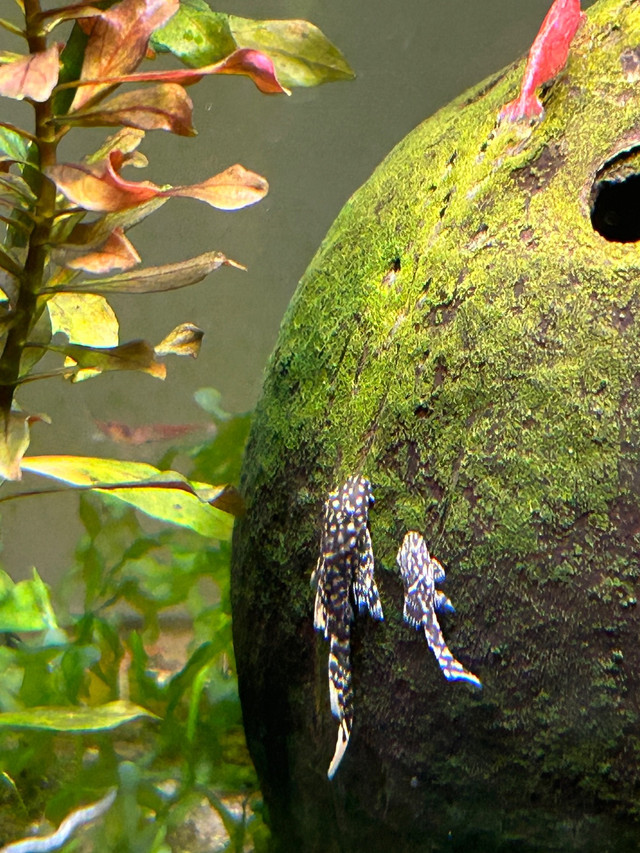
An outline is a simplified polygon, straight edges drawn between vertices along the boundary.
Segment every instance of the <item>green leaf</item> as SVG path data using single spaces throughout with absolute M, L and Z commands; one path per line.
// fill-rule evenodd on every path
M 88 37 L 76 21 L 66 44 L 60 55 L 61 66 L 58 83 L 62 84 L 79 79 L 81 72 L 85 50 L 88 41 Z M 62 89 L 54 93 L 52 106 L 54 114 L 59 115 L 67 113 L 75 95 L 75 89 Z
M 48 589 L 34 568 L 32 579 L 14 583 L 5 572 L 0 571 L 0 632 L 19 632 L 40 631 L 52 629 L 57 631 L 58 625 L 51 604 Z
M 0 126 L 0 155 L 0 159 L 5 159 L 14 160 L 20 162 L 27 162 L 29 155 L 29 142 L 21 135 L 17 132 L 7 127 Z
M 342 54 L 315 25 L 303 20 L 254 20 L 230 15 L 229 22 L 231 32 L 239 48 L 250 48 L 264 53 L 272 59 L 279 82 L 286 87 L 308 87 L 338 80 L 354 79 L 355 75 Z
M 22 470 L 53 478 L 78 487 L 91 488 L 102 494 L 107 493 L 155 518 L 188 528 L 212 539 L 226 539 L 230 537 L 232 525 L 232 517 L 216 507 L 217 502 L 224 506 L 234 506 L 227 486 L 214 486 L 190 481 L 177 472 L 171 471 L 162 472 L 149 464 L 91 457 L 57 456 L 28 457 L 22 460 Z
M 141 717 L 158 718 L 154 714 L 139 706 L 124 700 L 120 700 L 93 707 L 36 707 L 12 712 L 0 713 L 0 728 L 15 728 L 56 731 L 61 732 L 85 732 L 109 730 Z
M 153 49 L 162 52 L 170 52 L 192 68 L 215 63 L 232 53 L 236 48 L 236 43 L 231 33 L 228 14 L 213 12 L 204 0 L 181 0 L 179 10 L 165 26 L 153 33 L 150 44 Z
M 352 79 L 355 75 L 342 54 L 315 25 L 303 20 L 254 20 L 212 11 L 204 0 L 181 0 L 180 9 L 167 25 L 153 34 L 150 46 L 159 51 L 169 51 L 189 66 L 195 68 L 217 62 L 230 55 L 236 48 L 257 50 L 269 56 L 273 62 L 279 82 L 284 86 L 312 86 L 335 80 Z

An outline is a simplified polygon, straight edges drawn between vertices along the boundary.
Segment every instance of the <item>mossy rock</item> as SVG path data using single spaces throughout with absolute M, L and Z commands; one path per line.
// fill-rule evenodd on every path
M 518 63 L 465 94 L 412 132 L 347 203 L 312 262 L 287 312 L 253 424 L 242 477 L 248 512 L 235 531 L 232 585 L 235 644 L 246 729 L 278 849 L 301 851 L 636 851 L 640 842 L 640 614 L 636 601 L 640 562 L 640 242 L 640 177 L 640 12 L 640 2 L 604 0 L 592 7 L 574 41 L 566 68 L 543 94 L 546 116 L 535 124 L 495 124 L 500 108 L 517 93 L 524 65 Z M 313 592 L 308 582 L 318 557 L 323 499 L 353 473 L 369 477 L 377 500 L 369 516 L 385 622 L 359 615 L 354 623 L 352 661 L 356 716 L 350 746 L 332 783 L 325 777 L 338 730 L 329 710 L 326 643 L 313 629 Z M 448 573 L 447 592 L 457 610 L 440 621 L 452 654 L 482 679 L 484 691 L 445 681 L 423 637 L 402 621 L 403 592 L 394 558 L 406 530 L 419 530 Z

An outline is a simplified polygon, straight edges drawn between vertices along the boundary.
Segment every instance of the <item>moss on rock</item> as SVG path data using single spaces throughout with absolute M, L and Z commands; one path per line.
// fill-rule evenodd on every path
M 523 65 L 517 64 L 460 97 L 402 141 L 342 210 L 298 287 L 272 356 L 247 451 L 242 484 L 249 509 L 235 532 L 232 585 L 235 643 L 248 742 L 260 776 L 277 844 L 284 850 L 635 850 L 640 833 L 639 617 L 636 599 L 640 559 L 640 243 L 607 241 L 595 230 L 590 213 L 601 182 L 634 174 L 640 143 L 640 4 L 631 0 L 600 0 L 576 36 L 566 68 L 544 94 L 545 118 L 535 125 L 495 125 L 499 108 L 517 92 Z M 323 499 L 353 472 L 372 480 L 376 501 L 370 520 L 385 623 L 356 619 L 352 655 L 356 719 L 349 749 L 332 784 L 325 778 L 337 731 L 328 704 L 326 643 L 313 632 L 310 575 L 317 559 Z M 422 636 L 402 622 L 402 587 L 394 558 L 406 530 L 418 529 L 446 568 L 456 613 L 441 620 L 452 653 L 484 682 L 482 694 L 444 680 Z M 616 210 L 602 214 L 616 232 Z

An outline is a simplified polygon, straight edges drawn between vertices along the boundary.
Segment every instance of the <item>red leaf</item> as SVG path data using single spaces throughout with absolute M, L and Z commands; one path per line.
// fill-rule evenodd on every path
M 135 248 L 125 235 L 121 228 L 116 228 L 111 234 L 99 251 L 89 253 L 66 262 L 65 266 L 71 269 L 84 271 L 97 274 L 103 274 L 119 270 L 128 270 L 140 263 L 140 258 Z
M 136 68 L 145 56 L 149 39 L 154 30 L 164 25 L 178 10 L 180 0 L 122 0 L 96 18 L 88 19 L 90 33 L 84 56 L 81 79 L 97 81 L 131 72 Z M 96 82 L 78 89 L 71 106 L 71 111 L 77 110 L 110 88 L 110 84 Z
M 544 20 L 530 50 L 521 86 L 520 95 L 514 100 L 505 105 L 499 116 L 500 120 L 518 121 L 525 118 L 534 118 L 542 115 L 543 107 L 535 91 L 542 85 L 552 79 L 566 64 L 570 44 L 584 15 L 580 8 L 580 0 L 555 0 Z
M 122 164 L 122 153 L 116 150 L 111 152 L 101 167 L 93 168 L 84 164 L 61 164 L 53 166 L 46 170 L 48 177 L 52 179 L 69 200 L 87 210 L 107 212 L 118 211 L 141 204 L 161 194 L 161 189 L 150 182 L 129 182 L 121 178 L 113 167 L 112 163 Z
M 95 107 L 77 111 L 69 116 L 63 116 L 58 120 L 65 124 L 75 123 L 85 126 L 124 126 L 147 130 L 162 129 L 184 136 L 194 136 L 196 132 L 192 125 L 192 102 L 182 86 L 174 83 L 165 83 L 143 89 L 138 89 L 121 94 Z
M 281 85 L 277 78 L 273 61 L 266 55 L 253 49 L 239 49 L 220 62 L 198 68 L 123 74 L 106 80 L 104 84 L 111 86 L 126 82 L 170 82 L 186 85 L 198 82 L 203 76 L 217 74 L 238 74 L 251 77 L 256 86 L 264 93 L 271 94 L 284 93 L 290 95 L 290 91 Z M 77 84 L 84 89 L 88 86 L 81 81 Z
M 118 211 L 139 205 L 155 197 L 185 196 L 195 198 L 220 209 L 234 210 L 256 203 L 268 192 L 268 184 L 265 179 L 237 164 L 202 183 L 194 185 L 162 188 L 150 182 L 132 182 L 124 180 L 116 170 L 123 163 L 123 154 L 114 149 L 100 167 L 93 168 L 85 164 L 61 164 L 50 167 L 46 172 L 68 199 L 87 210 L 106 212 Z
M 29 98 L 35 101 L 42 102 L 48 99 L 58 81 L 59 69 L 59 46 L 55 44 L 45 51 L 31 54 L 4 65 L 0 66 L 0 95 L 19 100 Z

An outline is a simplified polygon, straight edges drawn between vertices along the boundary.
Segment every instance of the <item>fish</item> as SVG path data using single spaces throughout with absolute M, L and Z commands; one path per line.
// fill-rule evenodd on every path
M 368 527 L 368 512 L 374 501 L 370 482 L 362 476 L 351 476 L 338 491 L 331 493 L 325 502 L 320 556 L 312 577 L 312 584 L 317 587 L 314 609 L 314 626 L 330 643 L 328 666 L 329 692 L 331 710 L 339 725 L 336 747 L 327 775 L 332 779 L 340 764 L 348 746 L 354 717 L 350 654 L 351 648 L 351 627 L 354 617 L 352 598 L 359 612 L 366 611 L 379 622 L 384 619 L 380 598 L 374 575 L 374 558 L 370 533 Z
M 450 681 L 463 680 L 478 688 L 483 688 L 480 680 L 453 657 L 444 639 L 436 614 L 438 612 L 455 612 L 455 609 L 447 596 L 435 586 L 445 580 L 445 570 L 439 561 L 430 555 L 424 539 L 421 534 L 412 531 L 406 534 L 398 553 L 397 560 L 403 582 L 405 595 L 403 616 L 406 622 L 415 628 L 424 630 L 427 642 L 436 659 L 445 678 Z

